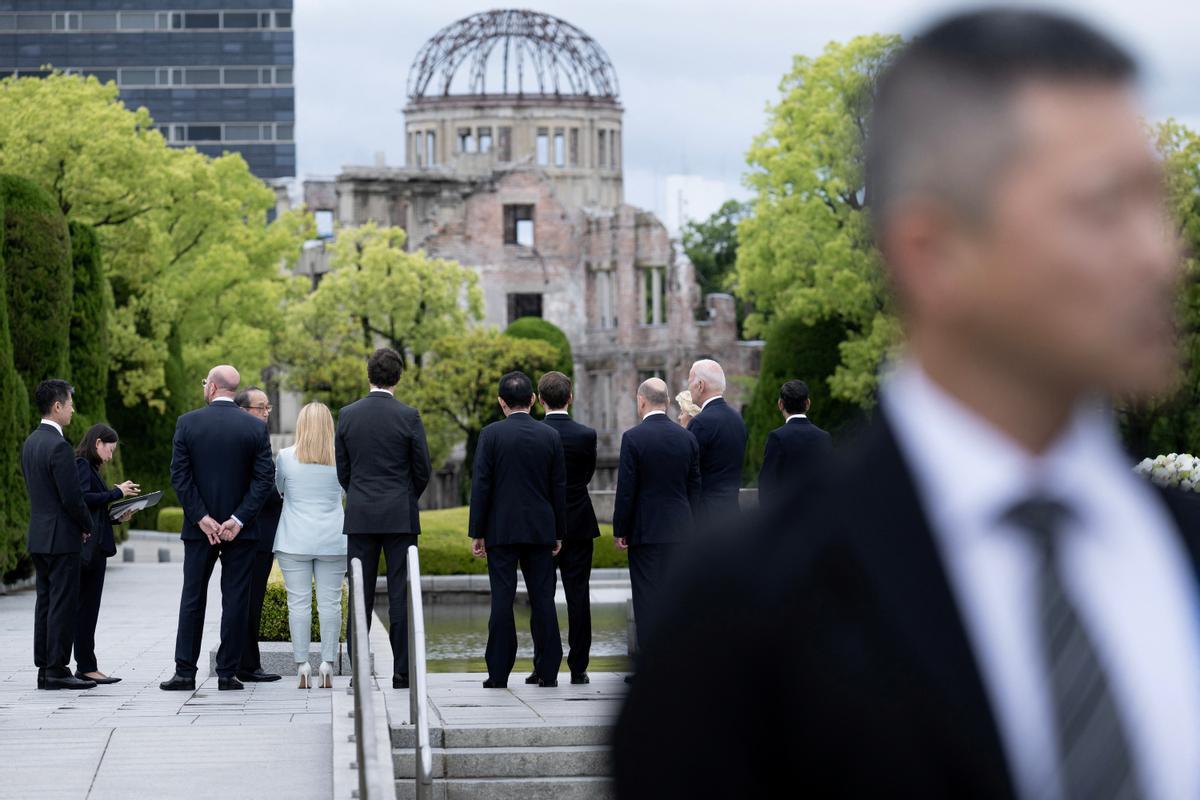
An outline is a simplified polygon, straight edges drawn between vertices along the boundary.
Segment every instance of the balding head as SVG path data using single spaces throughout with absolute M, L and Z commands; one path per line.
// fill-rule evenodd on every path
M 726 386 L 726 379 L 723 369 L 716 361 L 709 359 L 703 359 L 694 362 L 689 373 L 689 379 L 688 383 L 693 402 L 702 406 L 708 400 L 724 393 Z
M 641 383 L 637 391 L 638 416 L 644 418 L 650 411 L 665 411 L 669 400 L 667 386 L 663 380 L 657 377 L 648 379 Z
M 217 397 L 227 397 L 232 398 L 236 393 L 240 380 L 240 376 L 237 370 L 229 365 L 219 365 L 212 368 L 208 374 L 205 386 L 205 402 L 210 402 Z

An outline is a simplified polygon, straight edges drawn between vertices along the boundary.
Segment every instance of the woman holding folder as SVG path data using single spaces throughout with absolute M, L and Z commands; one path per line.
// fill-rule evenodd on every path
M 117 431 L 105 424 L 97 423 L 86 432 L 76 449 L 76 467 L 85 502 L 95 522 L 89 542 L 85 543 L 81 559 L 79 605 L 74 650 L 76 665 L 76 677 L 90 679 L 99 684 L 117 683 L 121 678 L 110 677 L 98 671 L 95 651 L 95 633 L 104 581 L 107 558 L 116 554 L 115 540 L 108 510 L 109 504 L 123 498 L 139 494 L 140 488 L 130 480 L 109 488 L 100 477 L 99 467 L 111 460 L 118 443 Z M 133 511 L 121 517 L 120 522 L 128 521 Z

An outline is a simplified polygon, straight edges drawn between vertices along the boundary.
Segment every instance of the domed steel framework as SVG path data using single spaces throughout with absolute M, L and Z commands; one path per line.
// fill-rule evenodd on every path
M 610 60 L 598 43 L 578 28 L 554 16 L 527 10 L 492 10 L 461 19 L 441 30 L 420 49 L 411 68 L 407 88 L 410 101 L 450 96 L 457 76 L 465 89 L 454 94 L 481 95 L 493 94 L 518 95 L 582 96 L 615 100 L 619 91 L 616 73 Z

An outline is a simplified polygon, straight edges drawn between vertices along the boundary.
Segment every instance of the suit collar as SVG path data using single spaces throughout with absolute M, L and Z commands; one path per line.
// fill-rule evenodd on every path
M 370 397 L 378 397 L 390 399 L 394 399 L 394 393 L 383 389 L 372 389 L 367 396 Z
M 65 435 L 61 426 L 53 420 L 43 418 L 40 421 L 39 427 L 43 427 L 65 438 Z
M 812 424 L 806 415 L 793 415 L 786 419 L 784 424 Z
M 726 401 L 723 395 L 718 395 L 709 399 L 702 405 L 701 410 L 702 412 L 711 406 L 720 406 L 727 405 Z
M 946 739 L 962 749 L 958 756 L 991 785 L 1006 785 L 1010 796 L 1014 791 L 999 730 L 968 635 L 909 466 L 901 452 L 885 412 L 882 408 L 845 465 L 847 479 L 867 494 L 847 509 L 851 534 L 848 542 L 863 570 L 884 626 L 895 629 L 895 643 L 906 651 L 926 691 L 941 695 Z M 893 477 L 887 481 L 863 481 L 865 475 L 885 474 Z

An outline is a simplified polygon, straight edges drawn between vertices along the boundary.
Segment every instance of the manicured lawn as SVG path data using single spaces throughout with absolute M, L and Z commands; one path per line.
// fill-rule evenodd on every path
M 467 506 L 447 509 L 421 512 L 422 532 L 419 539 L 421 570 L 424 575 L 474 574 L 487 574 L 486 561 L 472 557 L 467 530 L 469 513 Z M 600 523 L 601 538 L 594 540 L 593 566 L 597 568 L 628 567 L 627 555 L 614 547 L 611 524 Z

